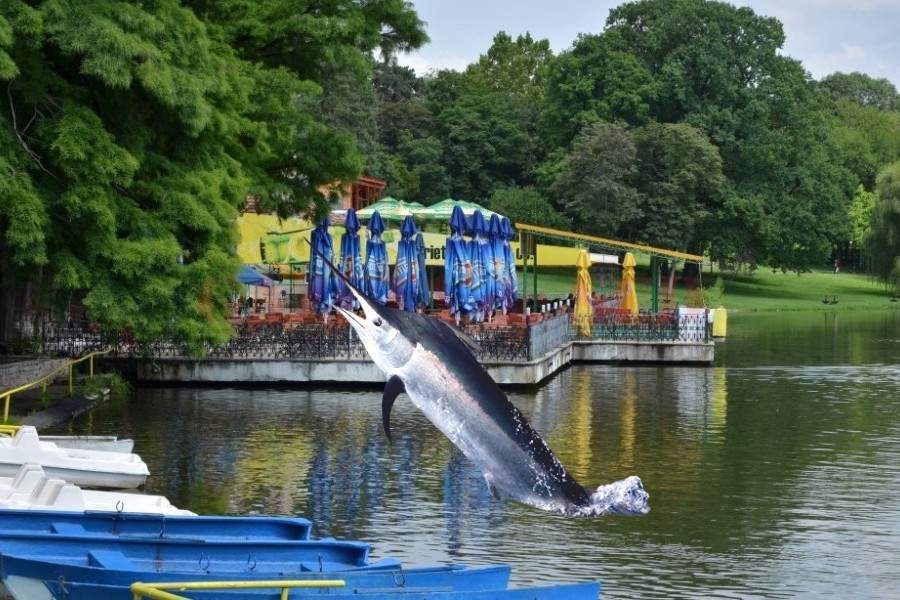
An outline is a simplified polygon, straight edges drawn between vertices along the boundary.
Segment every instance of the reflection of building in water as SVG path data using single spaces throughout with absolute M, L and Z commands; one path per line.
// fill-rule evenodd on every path
M 723 433 L 727 412 L 727 396 L 726 369 L 719 367 L 714 368 L 683 368 L 674 370 L 675 386 L 679 421 L 683 427 L 704 432 L 706 436 Z
M 634 464 L 634 457 L 636 440 L 637 394 L 635 369 L 627 368 L 624 372 L 623 382 L 620 388 L 620 452 L 619 463 L 626 468 L 632 468 Z
M 569 374 L 571 385 L 568 402 L 563 404 L 553 429 L 548 432 L 548 443 L 558 457 L 576 479 L 583 479 L 589 475 L 593 456 L 592 444 L 593 412 L 592 371 L 588 369 L 574 370 Z

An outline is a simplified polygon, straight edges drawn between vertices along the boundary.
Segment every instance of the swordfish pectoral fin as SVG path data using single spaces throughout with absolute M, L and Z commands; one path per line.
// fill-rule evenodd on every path
M 390 413 L 395 400 L 399 394 L 405 392 L 405 387 L 403 382 L 398 376 L 394 375 L 388 379 L 383 393 L 382 404 L 382 415 L 384 431 L 389 441 L 392 441 L 390 429 Z

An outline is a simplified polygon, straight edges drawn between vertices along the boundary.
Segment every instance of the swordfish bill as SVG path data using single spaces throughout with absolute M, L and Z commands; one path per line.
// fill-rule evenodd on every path
M 323 256 L 328 265 L 346 284 L 360 304 L 363 316 L 340 307 L 336 307 L 354 329 L 374 362 L 388 377 L 382 400 L 382 417 L 386 435 L 390 438 L 390 412 L 397 396 L 405 391 L 415 406 L 471 461 L 480 468 L 491 491 L 496 496 L 507 497 L 542 509 L 572 514 L 591 504 L 590 495 L 568 472 L 524 416 L 510 401 L 473 354 L 474 341 L 446 323 L 418 313 L 401 311 L 382 306 L 356 287 Z

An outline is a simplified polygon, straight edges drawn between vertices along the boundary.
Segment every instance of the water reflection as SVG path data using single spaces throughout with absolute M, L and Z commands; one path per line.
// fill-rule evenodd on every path
M 890 596 L 900 585 L 900 498 L 894 492 L 900 485 L 900 342 L 900 318 L 814 315 L 806 319 L 764 317 L 756 330 L 747 330 L 736 317 L 718 366 L 710 369 L 588 366 L 569 369 L 538 390 L 510 395 L 573 473 L 588 488 L 638 473 L 651 495 L 651 513 L 644 518 L 568 519 L 493 499 L 480 474 L 407 400 L 399 400 L 392 413 L 393 443 L 388 443 L 381 429 L 380 394 L 375 391 L 138 389 L 131 402 L 102 406 L 78 421 L 76 430 L 132 435 L 153 473 L 147 491 L 168 495 L 176 504 L 201 512 L 299 514 L 314 518 L 317 534 L 375 540 L 375 556 L 393 555 L 414 564 L 454 561 L 476 564 L 511 562 L 516 584 L 601 578 L 605 597 L 813 596 Z

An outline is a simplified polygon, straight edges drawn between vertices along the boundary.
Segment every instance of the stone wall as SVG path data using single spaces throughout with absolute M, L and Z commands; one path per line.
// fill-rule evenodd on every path
M 54 358 L 12 357 L 0 360 L 0 391 L 26 384 L 39 378 L 53 370 L 66 364 L 67 358 Z

